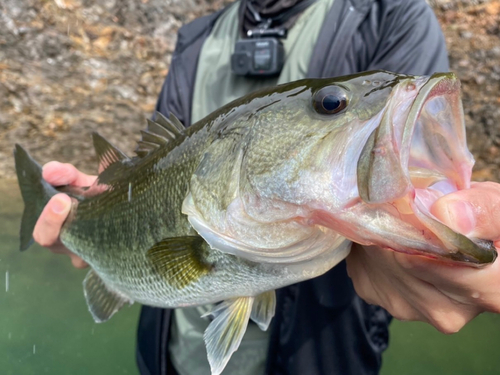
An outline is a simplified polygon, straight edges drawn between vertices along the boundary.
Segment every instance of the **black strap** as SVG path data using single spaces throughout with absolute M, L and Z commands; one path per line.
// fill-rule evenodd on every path
M 251 0 L 246 3 L 247 7 L 252 14 L 256 21 L 261 23 L 256 28 L 262 28 L 266 29 L 270 27 L 274 23 L 278 22 L 283 23 L 287 20 L 303 11 L 318 0 L 305 0 L 300 2 L 286 11 L 274 17 L 266 18 L 262 18 L 257 10 L 253 6 Z

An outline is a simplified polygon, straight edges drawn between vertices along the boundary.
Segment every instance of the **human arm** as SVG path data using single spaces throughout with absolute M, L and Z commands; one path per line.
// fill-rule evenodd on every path
M 395 72 L 416 75 L 430 75 L 436 72 L 445 72 L 449 71 L 448 55 L 444 36 L 439 23 L 431 7 L 422 0 L 385 0 L 376 2 L 380 4 L 378 12 L 372 10 L 370 17 L 379 17 L 378 21 L 370 23 L 368 19 L 363 25 L 367 48 L 360 60 L 365 70 L 383 69 Z

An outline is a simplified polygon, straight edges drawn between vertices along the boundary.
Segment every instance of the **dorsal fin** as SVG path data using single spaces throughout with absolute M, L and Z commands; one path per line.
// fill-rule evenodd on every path
M 154 132 L 149 130 L 151 128 L 149 127 L 148 126 L 148 130 L 142 130 L 140 131 L 142 136 L 141 140 L 156 144 L 160 146 L 174 139 L 173 137 L 169 135 L 169 136 L 158 135 L 158 134 Z M 150 121 L 149 119 L 148 122 Z
M 168 119 L 177 130 L 181 133 L 185 130 L 185 128 L 184 126 L 178 118 L 172 113 L 170 113 L 169 119 Z M 164 116 L 160 114 L 162 117 Z
M 98 171 L 101 173 L 112 164 L 116 162 L 127 161 L 129 160 L 128 156 L 121 151 L 96 132 L 92 133 L 94 147 L 98 158 L 99 163 L 99 167 Z
M 148 119 L 147 121 L 148 125 L 147 131 L 160 136 L 167 139 L 167 140 L 174 139 L 175 139 L 176 135 L 159 124 L 153 121 Z
M 134 152 L 141 158 L 145 157 L 148 153 L 155 150 L 158 146 L 156 144 L 144 141 L 139 141 L 137 146 Z
M 168 119 L 161 113 L 160 112 L 156 112 L 155 121 L 157 123 L 166 129 L 171 131 L 174 133 L 178 134 L 182 134 L 185 129 L 185 128 L 182 124 L 177 118 L 176 116 L 171 113 Z
M 167 118 L 157 111 L 155 115 L 155 120 L 147 119 L 148 129 L 140 132 L 142 136 L 135 151 L 139 157 L 143 157 L 150 152 L 167 143 L 173 141 L 183 135 L 185 129 L 181 122 L 172 114 Z

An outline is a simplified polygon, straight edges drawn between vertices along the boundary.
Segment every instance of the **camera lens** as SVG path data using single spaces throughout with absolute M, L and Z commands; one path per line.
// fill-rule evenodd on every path
M 271 66 L 271 50 L 268 48 L 263 48 L 261 49 L 256 49 L 254 52 L 254 69 L 257 70 L 263 70 L 265 71 L 270 70 Z
M 242 52 L 235 52 L 231 57 L 231 65 L 232 69 L 235 73 L 239 75 L 243 75 L 247 74 L 251 67 L 251 57 L 249 52 L 245 51 L 240 51 Z
M 236 61 L 238 66 L 245 66 L 246 62 L 246 56 L 238 56 Z

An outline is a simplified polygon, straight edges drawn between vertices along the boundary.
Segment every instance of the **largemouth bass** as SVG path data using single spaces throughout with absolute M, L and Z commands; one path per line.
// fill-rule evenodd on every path
M 135 302 L 153 306 L 173 308 L 220 302 L 211 313 L 214 317 L 204 335 L 212 374 L 220 374 L 241 340 L 250 318 L 265 330 L 273 317 L 275 308 L 275 289 L 321 275 L 348 256 L 352 242 L 478 266 L 494 262 L 497 253 L 491 242 L 467 237 L 455 232 L 437 220 L 428 210 L 433 202 L 442 195 L 469 187 L 473 158 L 467 149 L 459 82 L 452 73 L 421 77 L 378 71 L 337 78 L 303 80 L 259 91 L 228 104 L 187 129 L 172 115 L 168 118 L 158 114 L 143 133 L 135 157 L 129 157 L 95 133 L 93 139 L 99 162 L 99 175 L 95 184 L 87 188 L 53 187 L 43 180 L 40 166 L 17 144 L 15 151 L 16 170 L 25 206 L 21 229 L 21 251 L 29 247 L 35 222 L 51 196 L 62 190 L 72 197 L 73 206 L 60 234 L 62 244 L 89 263 L 91 269 L 84 281 L 84 292 L 90 312 L 97 322 L 106 321 L 125 304 Z

